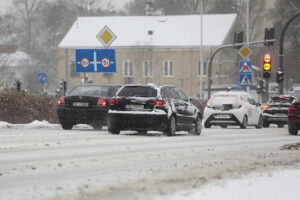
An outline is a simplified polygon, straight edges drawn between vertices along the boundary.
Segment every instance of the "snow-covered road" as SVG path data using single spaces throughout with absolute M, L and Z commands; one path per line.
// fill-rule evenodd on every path
M 173 199 L 172 194 L 179 191 L 191 191 L 200 190 L 206 186 L 220 180 L 235 179 L 251 172 L 262 173 L 296 168 L 300 162 L 300 152 L 297 145 L 293 148 L 286 147 L 282 149 L 283 145 L 300 142 L 300 136 L 289 136 L 286 127 L 282 129 L 275 128 L 261 129 L 250 128 L 246 129 L 231 128 L 225 129 L 216 128 L 204 129 L 201 136 L 192 136 L 182 132 L 178 133 L 175 137 L 166 137 L 156 132 L 145 135 L 139 135 L 134 132 L 124 132 L 120 135 L 109 135 L 106 130 L 100 131 L 95 131 L 86 126 L 80 126 L 70 131 L 64 131 L 57 125 L 48 125 L 44 123 L 32 125 L 11 125 L 0 123 L 0 189 L 1 199 L 7 200 L 12 199 L 69 199 L 113 199 L 123 200 L 140 199 L 151 199 L 160 198 Z

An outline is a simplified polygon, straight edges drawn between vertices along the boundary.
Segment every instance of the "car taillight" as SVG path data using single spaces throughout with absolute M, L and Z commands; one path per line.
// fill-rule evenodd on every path
M 63 97 L 59 97 L 57 100 L 57 104 L 60 105 L 64 105 L 65 103 L 65 98 Z
M 273 106 L 267 105 L 263 105 L 262 108 L 263 110 L 271 108 Z
M 108 106 L 108 102 L 107 99 L 105 99 L 99 98 L 97 102 L 98 107 L 99 106 L 103 106 L 102 107 Z
M 118 100 L 113 98 L 114 99 L 111 99 L 109 104 L 112 105 L 114 105 L 120 102 Z
M 150 103 L 154 105 L 162 106 L 166 104 L 164 100 L 152 100 Z
M 295 110 L 295 106 L 294 105 L 290 105 L 288 108 L 289 113 L 290 111 L 294 111 Z

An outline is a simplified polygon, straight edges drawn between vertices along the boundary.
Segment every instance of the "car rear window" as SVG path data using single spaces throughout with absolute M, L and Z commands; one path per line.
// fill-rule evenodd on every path
M 270 103 L 292 103 L 292 101 L 296 98 L 292 97 L 278 96 L 274 97 L 272 97 L 270 101 Z
M 238 101 L 238 97 L 235 95 L 217 95 L 213 97 L 211 101 L 211 105 L 214 106 L 220 106 L 226 104 L 236 104 Z
M 82 85 L 73 89 L 69 94 L 69 96 L 91 96 L 96 97 L 107 96 L 109 93 L 109 86 L 105 86 L 89 85 Z
M 129 87 L 125 87 L 119 91 L 118 96 L 125 97 L 156 97 L 157 95 L 157 91 L 156 89 L 151 87 L 135 86 L 131 86 Z

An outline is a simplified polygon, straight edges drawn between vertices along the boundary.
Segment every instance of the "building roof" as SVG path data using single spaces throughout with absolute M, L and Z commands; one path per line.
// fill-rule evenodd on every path
M 103 46 L 96 36 L 102 29 L 103 27 L 108 26 L 117 37 L 111 46 L 112 48 L 133 47 L 160 47 L 164 48 L 181 47 L 199 47 L 201 43 L 200 35 L 201 33 L 200 29 L 201 19 L 200 15 L 182 15 L 178 16 L 122 16 L 88 17 L 80 17 L 76 20 L 71 28 L 59 45 L 59 48 L 103 48 Z M 203 15 L 203 37 L 202 41 L 204 46 L 217 46 L 223 44 L 237 17 L 237 14 L 218 14 L 216 15 Z

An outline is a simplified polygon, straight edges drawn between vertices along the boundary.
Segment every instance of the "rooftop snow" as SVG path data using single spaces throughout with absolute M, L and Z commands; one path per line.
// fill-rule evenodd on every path
M 96 36 L 102 29 L 103 27 L 108 26 L 117 37 L 117 39 L 112 43 L 112 47 L 133 47 L 145 46 L 168 47 L 173 47 L 200 46 L 200 25 L 201 19 L 200 15 L 185 15 L 181 16 L 131 16 L 97 17 L 79 17 L 59 45 L 60 48 L 102 48 L 103 46 Z M 217 15 L 203 15 L 203 46 L 209 46 L 222 45 L 236 18 L 236 14 L 221 14 Z

